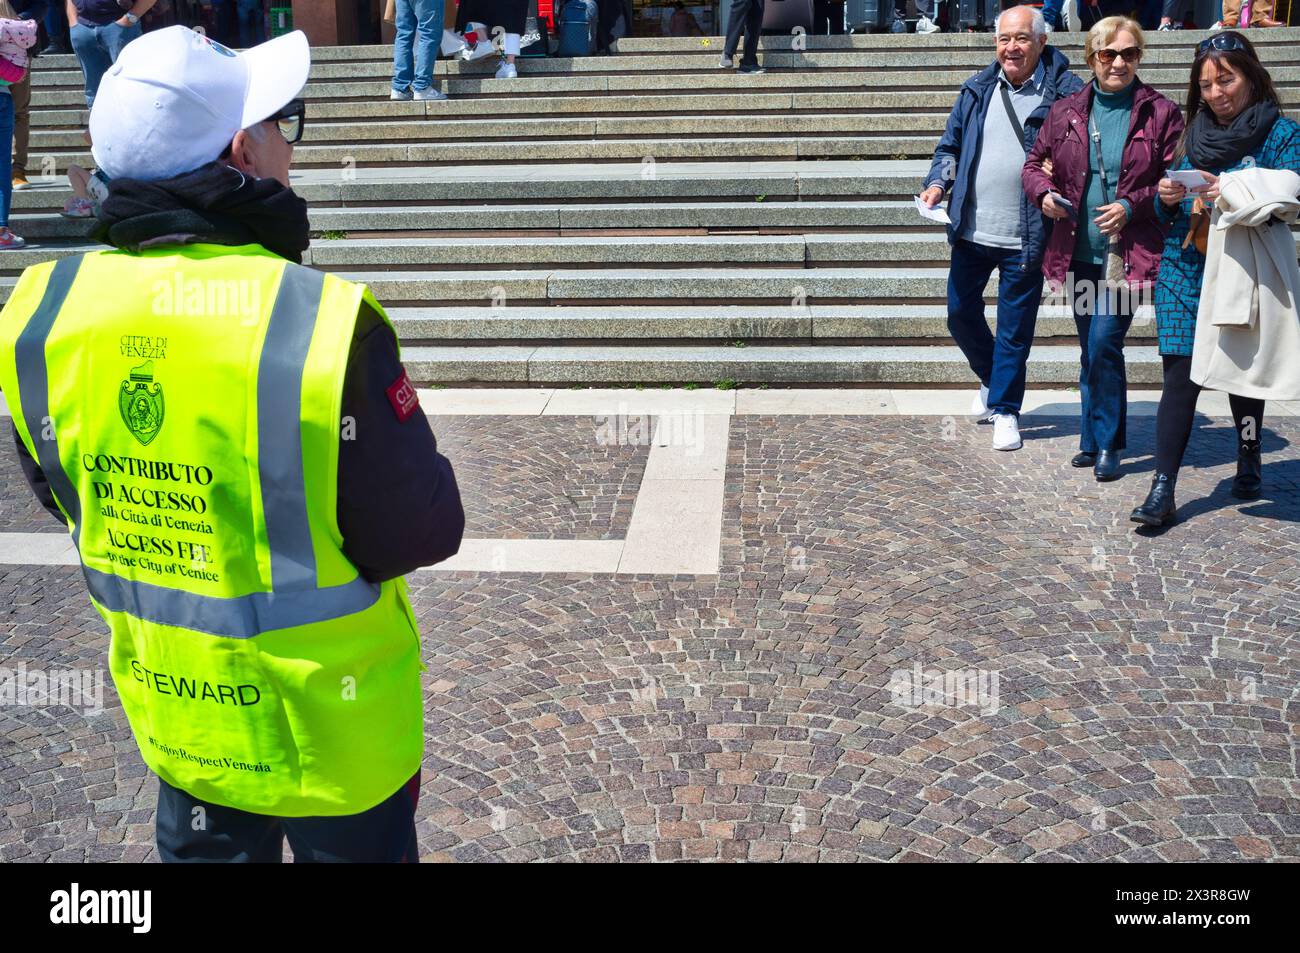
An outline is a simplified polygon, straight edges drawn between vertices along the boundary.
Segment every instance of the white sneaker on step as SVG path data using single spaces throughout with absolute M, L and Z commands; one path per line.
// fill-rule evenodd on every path
M 515 65 L 503 61 L 494 75 L 496 79 L 510 79 L 517 78 L 517 70 Z
M 931 20 L 924 16 L 919 16 L 915 30 L 916 34 L 930 34 L 939 31 L 939 26 Z
M 447 94 L 432 86 L 426 89 L 413 91 L 413 99 L 419 101 L 442 101 L 448 98 Z
M 975 422 L 982 423 L 991 419 L 993 415 L 988 407 L 987 402 L 989 391 L 987 386 L 981 385 L 978 394 L 973 398 L 969 414 Z
M 993 416 L 994 431 L 993 438 L 993 449 L 1001 451 L 1013 451 L 1022 448 L 1022 440 L 1019 432 L 1017 416 L 1013 414 L 998 413 Z

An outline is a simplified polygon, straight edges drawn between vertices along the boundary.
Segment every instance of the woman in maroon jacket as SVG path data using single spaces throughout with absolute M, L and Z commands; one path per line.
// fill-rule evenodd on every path
M 1116 479 L 1126 438 L 1126 377 L 1122 346 L 1137 304 L 1147 301 L 1157 276 L 1165 229 L 1154 208 L 1157 186 L 1171 160 L 1184 125 L 1177 105 L 1136 78 L 1144 44 L 1141 26 L 1127 17 L 1113 16 L 1095 23 L 1085 39 L 1085 56 L 1094 73 L 1094 81 L 1053 106 L 1022 171 L 1025 194 L 1054 222 L 1042 266 L 1049 288 L 1064 288 L 1072 304 L 1081 348 L 1080 388 L 1082 401 L 1080 452 L 1070 461 L 1074 467 L 1092 467 L 1099 482 Z M 1116 256 L 1107 286 L 1108 260 Z

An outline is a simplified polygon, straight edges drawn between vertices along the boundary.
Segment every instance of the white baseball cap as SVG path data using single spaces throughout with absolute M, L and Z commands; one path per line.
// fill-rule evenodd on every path
M 90 113 L 89 126 L 95 163 L 109 178 L 126 177 L 144 180 L 169 179 L 217 159 L 238 131 L 270 117 L 296 97 L 307 81 L 310 65 L 309 43 L 303 31 L 293 31 L 242 52 L 232 51 L 188 27 L 176 25 L 143 34 L 125 46 L 114 63 L 103 76 Z

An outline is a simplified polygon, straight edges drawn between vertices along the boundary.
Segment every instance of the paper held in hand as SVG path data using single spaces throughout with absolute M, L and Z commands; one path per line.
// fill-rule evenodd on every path
M 918 212 L 923 218 L 944 224 L 951 224 L 951 221 L 946 211 L 938 206 L 931 208 L 919 197 L 914 198 Z
M 1169 172 L 1169 179 L 1181 185 L 1190 192 L 1201 191 L 1207 189 L 1209 185 L 1199 171 L 1193 170 L 1178 170 Z

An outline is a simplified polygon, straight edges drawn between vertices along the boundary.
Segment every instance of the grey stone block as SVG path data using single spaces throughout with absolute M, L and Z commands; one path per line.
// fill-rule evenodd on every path
M 523 382 L 528 380 L 528 363 L 535 347 L 416 347 L 404 348 L 402 353 L 403 363 L 411 377 L 417 383 Z
M 404 302 L 421 304 L 442 301 L 478 302 L 485 305 L 492 301 L 525 303 L 546 301 L 547 272 L 387 272 L 342 272 L 341 277 L 366 284 L 381 302 L 397 304 Z
M 808 309 L 725 306 L 712 308 L 631 306 L 612 304 L 606 307 L 559 307 L 483 309 L 448 308 L 440 309 L 393 309 L 388 312 L 402 339 L 484 340 L 589 338 L 598 339 L 691 339 L 810 338 L 812 330 Z
M 529 268 L 550 266 L 698 264 L 775 264 L 798 268 L 805 261 L 804 242 L 802 236 L 698 237 L 630 236 L 626 237 L 472 238 L 389 239 L 384 241 L 354 240 L 317 241 L 313 246 L 313 260 L 317 265 L 335 267 L 429 266 L 438 267 L 492 266 Z

